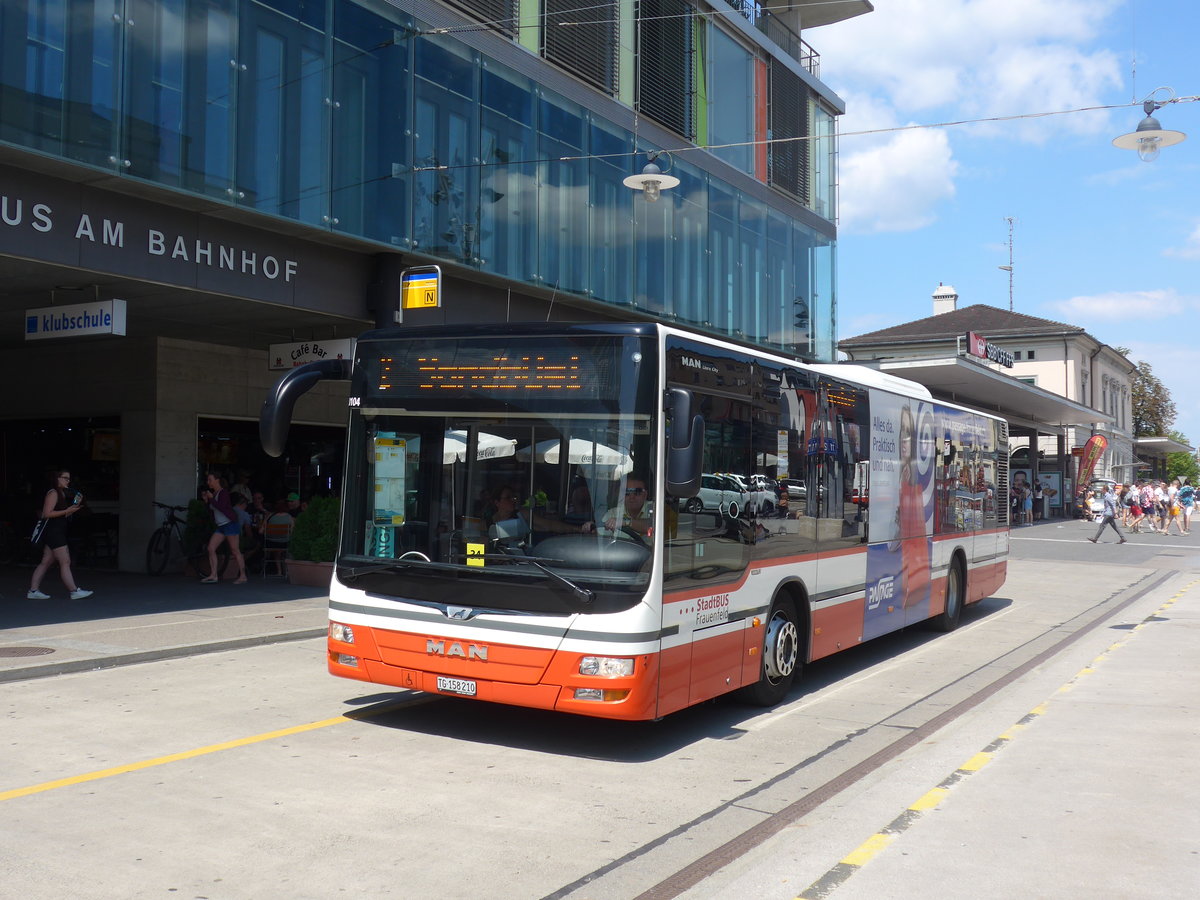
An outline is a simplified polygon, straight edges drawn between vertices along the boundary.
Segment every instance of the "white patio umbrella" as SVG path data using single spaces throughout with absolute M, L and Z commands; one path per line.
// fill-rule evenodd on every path
M 571 438 L 568 443 L 568 463 L 575 465 L 593 465 L 606 469 L 610 478 L 617 478 L 633 470 L 633 460 L 625 451 L 612 448 L 606 445 L 581 438 Z M 536 461 L 551 464 L 559 464 L 561 455 L 561 441 L 554 439 L 540 442 L 532 448 Z M 519 459 L 528 460 L 531 454 L 529 447 L 524 447 L 517 453 Z
M 516 440 L 484 432 L 477 432 L 476 460 L 495 459 L 514 456 L 516 452 Z M 466 461 L 467 451 L 467 432 L 463 430 L 449 430 L 445 432 L 443 447 L 443 464 L 448 465 L 453 463 Z

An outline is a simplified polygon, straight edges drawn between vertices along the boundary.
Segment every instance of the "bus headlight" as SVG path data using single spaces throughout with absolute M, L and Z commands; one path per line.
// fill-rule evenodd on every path
M 631 676 L 634 672 L 634 658 L 617 658 L 588 656 L 581 659 L 579 669 L 581 675 L 595 676 L 613 678 Z
M 332 639 L 340 642 L 354 644 L 354 634 L 352 628 L 347 625 L 336 623 L 330 623 L 329 634 Z
M 337 654 L 336 660 L 338 664 L 358 668 L 358 659 L 357 657 L 345 654 Z

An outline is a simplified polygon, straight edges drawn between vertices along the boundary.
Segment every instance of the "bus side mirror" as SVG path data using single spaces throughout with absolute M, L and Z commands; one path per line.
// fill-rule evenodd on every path
M 351 361 L 347 359 L 324 359 L 293 368 L 281 377 L 263 403 L 259 424 L 260 442 L 264 450 L 269 456 L 278 457 L 283 454 L 296 400 L 322 380 L 346 380 L 350 379 Z
M 694 497 L 700 489 L 704 441 L 705 421 L 701 415 L 691 415 L 693 397 L 690 391 L 680 388 L 671 388 L 668 393 L 667 408 L 671 421 L 671 434 L 666 456 L 666 492 L 672 496 L 680 498 Z

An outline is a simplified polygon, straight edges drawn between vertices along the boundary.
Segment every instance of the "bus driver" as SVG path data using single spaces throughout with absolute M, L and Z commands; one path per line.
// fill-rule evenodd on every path
M 623 502 L 609 510 L 604 517 L 603 524 L 606 529 L 613 532 L 626 529 L 643 537 L 650 532 L 652 524 L 652 514 L 647 504 L 648 495 L 645 478 L 632 474 L 626 481 Z

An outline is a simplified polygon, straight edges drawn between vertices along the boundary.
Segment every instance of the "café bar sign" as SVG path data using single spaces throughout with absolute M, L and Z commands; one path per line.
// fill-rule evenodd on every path
M 103 335 L 115 335 L 124 336 L 126 332 L 126 301 L 119 299 L 87 303 L 25 310 L 25 341 Z
M 1015 359 L 1012 353 L 988 341 L 983 337 L 973 332 L 967 332 L 968 353 L 973 356 L 998 363 L 1004 367 L 1013 368 Z
M 308 363 L 326 359 L 348 359 L 353 360 L 356 340 L 353 338 L 319 341 L 310 341 L 275 344 L 271 344 L 268 351 L 269 369 L 274 370 L 290 369 Z

